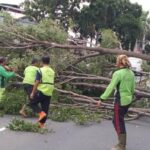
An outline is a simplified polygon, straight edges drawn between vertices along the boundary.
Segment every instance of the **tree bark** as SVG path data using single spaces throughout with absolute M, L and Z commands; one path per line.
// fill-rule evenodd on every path
M 99 52 L 99 55 L 104 54 L 112 54 L 117 55 L 124 54 L 130 57 L 134 57 L 143 59 L 144 60 L 150 61 L 150 56 L 149 56 L 145 54 L 136 53 L 127 51 L 125 50 L 111 49 L 98 47 L 97 49 L 97 47 L 95 48 L 81 46 L 67 45 L 62 45 L 54 43 L 51 43 L 51 47 L 52 46 L 55 48 L 70 49 L 86 50 L 92 51 Z

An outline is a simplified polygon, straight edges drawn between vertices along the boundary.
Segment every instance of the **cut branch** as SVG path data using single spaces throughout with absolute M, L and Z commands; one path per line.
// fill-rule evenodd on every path
M 107 85 L 93 84 L 88 83 L 84 83 L 80 82 L 82 83 L 70 83 L 71 85 L 82 86 L 91 88 L 95 88 L 105 90 L 107 87 Z M 135 90 L 135 95 L 138 95 L 138 97 L 142 98 L 146 97 L 144 98 L 150 98 L 150 94 L 148 91 L 148 93 L 144 91 Z
M 114 108 L 113 104 L 103 103 L 102 103 L 100 107 L 99 107 L 94 104 L 97 104 L 97 100 L 93 99 L 95 98 L 85 96 L 80 94 L 75 93 L 71 91 L 61 90 L 57 89 L 57 91 L 62 93 L 64 94 L 68 94 L 68 96 L 66 96 L 73 100 L 77 101 L 79 105 L 78 106 L 82 106 L 86 107 L 95 108 L 95 110 L 102 109 L 104 109 L 113 110 Z M 129 112 L 132 113 L 139 114 L 135 116 L 137 117 L 134 116 L 134 118 L 136 118 L 140 116 L 138 115 L 142 115 L 150 117 L 150 111 L 149 109 L 133 108 L 129 108 Z M 73 105 L 75 104 L 71 104 L 71 108 Z M 83 104 L 86 103 L 86 105 Z M 76 106 L 78 105 L 74 105 Z

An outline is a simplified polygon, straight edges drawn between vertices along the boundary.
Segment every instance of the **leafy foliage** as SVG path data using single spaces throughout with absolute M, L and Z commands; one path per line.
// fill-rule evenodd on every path
M 131 3 L 130 0 L 95 0 L 93 1 L 89 0 L 85 0 L 86 2 L 90 2 L 90 6 L 84 6 L 82 10 L 79 4 L 83 1 L 79 0 L 42 0 L 35 0 L 31 1 L 25 1 L 23 4 L 27 15 L 39 22 L 46 18 L 51 18 L 58 21 L 67 30 L 71 25 L 73 21 L 76 28 L 81 33 L 82 37 L 86 37 L 95 38 L 97 35 L 99 30 L 103 28 L 109 28 L 116 32 L 121 42 L 124 49 L 129 50 L 133 50 L 137 39 L 143 40 L 144 34 L 148 32 L 150 22 L 148 16 L 148 12 L 144 12 L 139 4 L 135 3 Z
M 5 25 L 0 25 L 1 29 L 0 32 L 0 36 L 1 40 L 9 41 L 8 43 L 9 43 L 15 39 L 15 42 L 22 42 L 24 41 L 21 41 L 23 38 L 25 43 L 26 40 L 27 41 L 29 41 L 29 39 L 26 39 L 30 37 L 32 40 L 32 38 L 38 40 L 44 41 L 45 40 L 53 42 L 62 43 L 64 43 L 66 40 L 67 36 L 66 32 L 61 29 L 60 28 L 54 21 L 50 20 L 44 20 L 37 24 L 33 25 L 25 26 L 21 26 L 16 24 L 4 26 Z M 20 36 L 17 35 L 21 34 L 20 35 Z M 21 38 L 22 36 L 22 39 Z M 16 41 L 17 40 L 19 41 Z
M 0 17 L 3 17 L 3 24 L 12 25 L 14 22 L 14 20 L 9 13 L 4 12 L 0 12 Z
M 52 120 L 61 122 L 68 121 L 73 121 L 79 124 L 83 125 L 88 123 L 89 122 L 99 122 L 101 118 L 101 114 L 96 114 L 85 109 L 72 108 L 70 107 L 64 106 L 62 107 L 50 107 L 50 111 L 49 115 Z M 0 101 L 0 106 L 2 114 L 9 114 L 18 115 L 20 110 L 25 102 L 26 97 L 25 92 L 21 89 L 15 88 L 10 89 L 7 89 L 4 94 L 1 103 Z M 22 131 L 33 130 L 32 128 L 32 124 L 28 123 L 26 125 L 26 122 L 22 120 L 20 120 L 14 119 L 10 125 L 12 125 L 9 127 L 13 129 L 11 130 L 18 130 Z M 29 117 L 35 116 L 35 115 L 29 107 L 26 107 L 26 112 Z M 57 94 L 54 94 L 53 99 L 54 103 L 57 100 L 54 98 L 58 97 L 58 93 L 56 93 Z M 34 125 L 33 128 L 35 127 L 36 133 L 37 131 L 36 125 Z M 55 99 L 55 101 L 54 100 Z
M 16 86 L 14 86 L 10 84 L 9 86 L 8 84 L 8 86 L 4 92 L 1 100 L 0 103 L 1 114 L 8 114 L 15 115 L 19 115 L 19 111 L 20 111 L 23 105 L 26 105 L 25 109 L 27 116 L 33 117 L 34 115 L 35 117 L 35 114 L 30 107 L 27 106 L 28 102 L 29 104 L 27 96 L 23 88 L 23 86 L 18 85 L 18 87 Z
M 145 39 L 148 41 L 150 41 L 150 29 L 147 33 L 146 31 Z
M 148 44 L 146 44 L 145 46 L 145 50 L 144 48 L 146 54 L 150 54 L 150 45 Z
M 106 1 L 100 0 L 94 0 L 96 1 L 91 1 L 90 6 L 82 10 L 77 16 L 75 21 L 79 26 L 81 33 L 83 36 L 87 36 L 94 37 L 95 33 L 100 29 L 105 28 L 109 28 L 115 31 L 118 35 L 118 36 L 122 43 L 124 49 L 133 49 L 135 43 L 136 37 L 137 39 L 141 30 L 140 18 L 142 14 L 142 8 L 141 6 L 137 4 L 132 4 L 129 0 L 123 1 L 125 0 L 104 0 Z M 130 43 L 133 46 L 129 47 Z
M 118 17 L 116 20 L 116 32 L 117 32 L 122 43 L 123 48 L 128 50 L 129 49 L 133 50 L 135 45 L 136 39 L 139 38 L 140 34 L 139 34 L 141 31 L 141 26 L 139 18 L 135 18 L 134 16 L 130 14 L 126 14 L 126 15 Z
M 8 127 L 10 130 L 17 131 L 33 132 L 35 132 L 43 134 L 48 132 L 48 129 L 47 128 L 41 129 L 38 127 L 38 124 L 34 124 L 31 122 L 27 122 L 27 121 L 14 118 L 9 124 Z
M 89 59 L 88 59 L 85 61 L 83 61 L 79 64 L 78 65 L 79 69 L 89 74 L 103 75 L 103 72 L 104 74 L 106 68 L 110 67 L 113 68 L 112 65 L 112 63 L 115 63 L 115 57 L 112 55 L 106 55 L 104 56 L 99 56 Z M 112 69 L 109 69 L 109 73 L 110 71 Z M 109 44 L 111 43 L 106 44 L 109 45 Z
M 25 11 L 26 15 L 27 15 L 38 22 L 46 18 L 48 18 L 57 19 L 64 28 L 67 29 L 69 26 L 69 20 L 74 18 L 77 12 L 80 8 L 80 4 L 81 0 L 47 0 L 34 0 L 32 1 L 26 1 L 22 4 L 25 9 Z
M 143 61 L 142 66 L 143 71 L 148 72 L 150 72 L 150 62 Z
M 103 29 L 101 33 L 102 35 L 102 39 L 101 46 L 105 48 L 117 48 L 118 47 L 119 49 L 119 42 L 118 38 L 115 34 L 111 29 L 104 29 L 104 31 Z
M 136 9 L 128 7 L 128 0 L 126 6 L 121 0 L 121 6 L 119 1 L 109 0 L 109 4 L 101 0 L 97 0 L 90 3 L 90 7 L 84 8 L 81 12 L 78 12 L 76 23 L 80 26 L 81 32 L 83 36 L 89 36 L 94 37 L 96 31 L 104 27 L 107 28 L 111 28 L 108 30 L 103 30 L 102 33 L 103 38 L 101 43 L 103 47 L 110 48 L 116 48 L 118 45 L 118 41 L 117 36 L 114 35 L 112 29 L 115 31 L 124 44 L 124 47 L 130 45 L 138 36 L 138 32 L 140 29 L 140 23 L 139 19 L 140 13 L 140 8 L 138 5 L 134 5 Z M 15 46 L 16 42 L 23 44 L 31 42 L 35 40 L 41 42 L 56 42 L 61 44 L 66 43 L 67 33 L 59 26 L 54 21 L 45 19 L 34 25 L 22 26 L 18 25 L 13 21 L 8 22 L 4 25 L 0 25 L 0 38 L 2 43 L 16 47 Z M 77 58 L 73 51 L 64 50 L 56 49 L 51 48 L 51 49 L 40 46 L 41 47 L 33 48 L 15 49 L 15 48 L 11 51 L 3 49 L 0 53 L 7 56 L 11 59 L 11 66 L 18 66 L 20 72 L 18 73 L 22 74 L 25 67 L 30 64 L 30 60 L 34 57 L 42 56 L 45 52 L 51 55 L 51 66 L 56 70 L 56 74 L 60 72 L 67 66 Z M 57 121 L 65 121 L 72 120 L 80 124 L 84 124 L 90 121 L 98 121 L 101 114 L 96 114 L 92 113 L 87 110 L 83 110 L 64 107 L 63 108 L 50 109 L 50 119 Z M 10 89 L 5 92 L 1 103 L 0 104 L 5 113 L 17 114 L 24 103 L 26 98 L 23 90 L 19 90 L 13 87 L 10 91 Z M 77 69 L 81 70 L 86 73 L 98 74 L 99 75 L 103 73 L 105 68 L 106 68 L 106 64 L 112 64 L 114 61 L 114 57 L 110 56 L 99 56 L 95 58 L 90 58 L 84 61 L 77 66 Z M 25 122 L 14 121 L 14 124 L 24 124 L 20 128 L 24 128 Z M 83 89 L 77 89 L 78 93 L 83 92 Z M 53 95 L 57 99 L 59 95 Z M 25 124 L 25 130 L 29 130 L 27 129 Z M 37 10 L 38 12 L 38 6 L 36 6 Z
M 73 121 L 80 125 L 84 125 L 90 122 L 100 122 L 102 115 L 103 114 L 97 114 L 93 112 L 93 113 L 90 111 L 83 109 L 73 108 L 65 106 L 61 107 L 55 107 L 51 108 L 50 113 L 50 119 L 52 119 L 52 120 L 61 122 L 68 121 Z
M 3 45 L 13 47 L 13 50 L 12 50 L 1 48 L 0 54 L 4 56 L 6 56 L 11 60 L 10 65 L 14 66 L 16 67 L 17 65 L 20 74 L 23 75 L 23 71 L 26 66 L 30 64 L 33 57 L 39 57 L 43 55 L 45 53 L 50 55 L 51 57 L 51 65 L 56 71 L 57 69 L 60 71 L 65 67 L 70 64 L 70 61 L 75 58 L 74 57 L 73 52 L 67 51 L 69 50 L 54 49 L 50 47 L 51 48 L 46 48 L 43 46 L 39 46 L 35 48 L 26 48 L 26 47 L 19 49 L 20 48 L 15 48 L 16 42 L 21 45 L 21 48 L 25 44 L 29 45 L 36 44 L 36 40 L 38 42 L 44 41 L 42 42 L 55 42 L 60 44 L 65 43 L 67 38 L 67 34 L 64 30 L 60 28 L 60 26 L 56 24 L 56 22 L 49 20 L 46 19 L 37 24 L 30 25 L 26 26 L 21 26 L 16 24 L 15 22 L 11 25 L 7 24 L 7 25 L 0 24 L 0 33 L 1 45 L 4 47 Z
M 140 35 L 141 33 L 140 38 L 142 40 L 146 39 L 144 40 L 150 40 L 150 23 L 149 12 L 147 12 L 143 11 L 141 16 L 140 18 L 142 29 L 142 33 L 141 31 Z
M 12 90 L 6 90 L 4 93 L 2 100 L 0 102 L 1 111 L 2 109 L 4 113 L 11 114 L 15 114 L 15 115 L 19 113 L 19 111 L 21 108 L 24 103 L 25 105 L 26 96 L 24 91 L 22 90 L 24 89 L 20 90 L 15 88 L 10 89 Z

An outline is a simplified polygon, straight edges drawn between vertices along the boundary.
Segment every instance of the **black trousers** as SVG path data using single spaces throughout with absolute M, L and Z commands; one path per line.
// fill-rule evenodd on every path
M 26 93 L 28 98 L 26 99 L 26 105 L 29 105 L 30 102 L 30 94 L 31 94 L 33 88 L 33 85 L 30 85 L 30 84 L 24 84 L 24 89 Z M 27 100 L 28 99 L 28 100 Z
M 115 103 L 114 108 L 114 113 L 113 122 L 115 129 L 118 135 L 119 134 L 126 134 L 126 130 L 124 118 L 128 111 L 130 105 L 125 106 L 121 106 L 117 103 Z
M 49 109 L 50 103 L 50 101 L 51 97 L 49 96 L 44 95 L 42 92 L 38 91 L 37 92 L 34 97 L 34 99 L 30 99 L 30 106 L 33 110 L 34 112 L 39 113 L 42 111 L 43 111 L 47 114 L 45 118 L 44 118 L 39 122 L 44 123 L 45 123 L 47 119 Z

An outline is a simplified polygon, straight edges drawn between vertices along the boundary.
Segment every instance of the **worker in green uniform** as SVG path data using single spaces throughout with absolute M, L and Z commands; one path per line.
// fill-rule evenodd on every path
M 9 79 L 16 76 L 15 72 L 14 71 L 16 70 L 12 71 L 7 71 L 4 66 L 5 66 L 5 61 L 6 61 L 5 57 L 0 57 L 0 100 L 1 100 L 3 93 L 5 90 L 5 88 L 7 84 Z
M 32 98 L 30 105 L 33 110 L 37 113 L 38 113 L 39 117 L 38 121 L 39 123 L 39 127 L 42 128 L 43 128 L 47 119 L 48 113 L 50 102 L 51 97 L 54 89 L 54 79 L 55 73 L 53 69 L 49 66 L 50 62 L 50 57 L 47 55 L 42 57 L 42 69 L 41 67 L 37 73 L 36 78 L 36 79 L 32 92 L 30 96 L 31 100 Z M 38 106 L 39 102 L 41 105 L 41 107 Z
M 24 71 L 24 77 L 23 81 L 24 89 L 28 97 L 28 98 L 30 102 L 30 95 L 32 91 L 34 83 L 35 83 L 36 75 L 39 68 L 38 69 L 39 65 L 39 59 L 35 58 L 33 58 L 31 64 L 32 65 L 27 66 Z M 27 115 L 25 111 L 26 105 L 25 103 L 19 113 L 24 117 L 27 117 Z
M 118 70 L 116 70 L 113 74 L 112 79 L 110 83 L 105 91 L 100 97 L 101 101 L 97 102 L 99 106 L 102 100 L 103 101 L 107 100 L 109 96 L 110 96 L 114 89 L 116 89 L 115 94 L 114 110 L 114 114 L 113 123 L 118 136 L 118 144 L 113 147 L 112 150 L 126 150 L 126 131 L 124 118 L 126 114 L 128 111 L 129 107 L 131 104 L 133 99 L 135 86 L 135 79 L 134 74 L 131 70 L 130 68 L 131 66 L 127 56 L 125 55 L 119 55 L 117 58 L 117 63 L 116 63 Z

